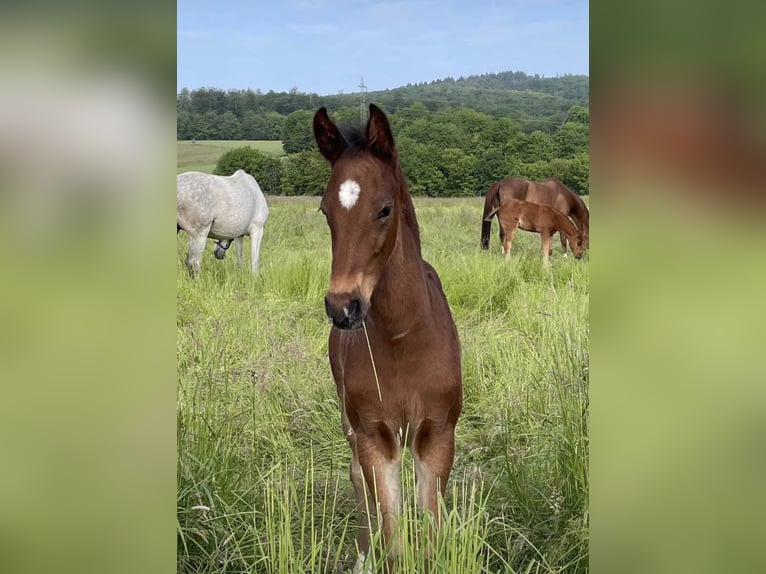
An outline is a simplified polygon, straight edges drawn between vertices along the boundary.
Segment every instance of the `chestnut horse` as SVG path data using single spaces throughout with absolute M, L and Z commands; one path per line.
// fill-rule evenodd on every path
M 433 513 L 437 527 L 440 520 L 439 497 L 444 495 L 453 463 L 455 426 L 462 409 L 461 350 L 457 331 L 436 270 L 422 259 L 419 229 L 412 201 L 400 165 L 389 122 L 380 108 L 370 104 L 366 127 L 340 130 L 322 107 L 315 115 L 312 128 L 320 151 L 332 166 L 331 176 L 320 204 L 331 232 L 332 260 L 330 284 L 324 307 L 333 324 L 329 338 L 329 360 L 341 406 L 342 427 L 351 448 L 350 476 L 360 512 L 359 557 L 355 572 L 361 569 L 370 550 L 369 513 L 366 501 L 376 501 L 390 568 L 398 551 L 397 518 L 401 510 L 400 465 L 403 447 L 408 446 L 414 458 L 418 505 Z
M 501 227 L 505 232 L 503 239 L 503 249 L 505 256 L 509 255 L 513 238 L 517 228 L 540 233 L 544 260 L 545 265 L 549 265 L 549 258 L 552 252 L 551 245 L 552 235 L 558 231 L 563 241 L 568 240 L 576 258 L 582 258 L 582 233 L 575 227 L 567 216 L 551 206 L 513 199 L 507 199 L 501 206 L 492 210 L 484 221 L 490 222 L 496 213 Z
M 491 210 L 500 206 L 509 198 L 552 206 L 574 221 L 578 229 L 583 235 L 583 245 L 586 249 L 589 245 L 589 211 L 582 199 L 554 177 L 539 182 L 535 182 L 521 178 L 509 178 L 492 184 L 486 194 L 482 223 L 481 243 L 482 249 L 488 249 L 491 229 L 491 219 L 487 219 Z M 567 252 L 565 236 L 560 234 L 560 238 L 563 252 Z M 504 241 L 505 231 L 501 223 L 500 228 L 500 240 Z

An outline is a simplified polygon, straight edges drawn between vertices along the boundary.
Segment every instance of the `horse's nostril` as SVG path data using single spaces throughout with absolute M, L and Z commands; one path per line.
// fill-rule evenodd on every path
M 348 316 L 351 317 L 355 316 L 355 315 L 359 310 L 361 306 L 360 303 L 361 302 L 357 299 L 352 299 L 349 304 L 348 312 Z

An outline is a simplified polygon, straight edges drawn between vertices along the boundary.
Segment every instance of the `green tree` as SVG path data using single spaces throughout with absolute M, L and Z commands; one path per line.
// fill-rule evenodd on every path
M 229 176 L 241 168 L 254 177 L 265 194 L 280 194 L 280 188 L 282 168 L 281 160 L 261 152 L 249 146 L 245 146 L 232 149 L 223 154 L 219 159 L 213 173 L 219 175 Z
M 485 145 L 486 149 L 493 148 L 501 148 L 507 145 L 515 145 L 518 139 L 523 136 L 518 126 L 512 121 L 506 118 L 503 118 L 492 121 L 484 133 Z
M 568 187 L 572 188 L 572 175 L 573 171 L 572 166 L 572 160 L 565 158 L 554 158 L 548 162 L 547 174 L 546 177 L 552 177 L 557 179 L 563 183 Z
M 245 113 L 242 121 L 243 137 L 249 140 L 264 140 L 275 141 L 281 139 L 281 132 L 285 121 L 285 117 L 275 112 L 258 113 L 250 111 Z
M 285 152 L 289 154 L 316 149 L 313 133 L 312 123 L 314 113 L 309 110 L 298 110 L 288 115 L 285 119 L 282 129 L 281 138 Z
M 408 187 L 413 195 L 444 196 L 446 188 L 446 180 L 444 174 L 439 168 L 437 160 L 440 151 L 436 146 L 421 144 L 408 137 L 404 136 L 397 139 L 397 146 L 403 171 L 407 179 Z
M 576 154 L 572 160 L 571 183 L 570 188 L 577 193 L 583 195 L 589 194 L 589 152 L 580 152 Z
M 552 176 L 549 161 L 545 160 L 539 160 L 534 162 L 520 163 L 517 168 L 517 172 L 514 176 L 520 177 L 536 181 L 542 180 Z
M 218 118 L 218 114 L 214 111 L 211 110 L 201 115 L 198 115 L 194 123 L 193 132 L 194 132 L 192 137 L 200 140 L 217 139 Z
M 430 113 L 427 107 L 421 102 L 414 102 L 408 107 L 400 109 L 390 117 L 392 129 L 395 134 L 399 133 L 416 120 L 429 118 Z
M 337 124 L 345 125 L 357 125 L 361 123 L 360 110 L 358 106 L 356 107 L 346 106 L 336 110 L 332 115 Z
M 445 186 L 441 191 L 441 195 L 448 197 L 453 196 L 468 196 L 475 195 L 478 189 L 477 183 L 474 175 L 474 171 L 477 161 L 475 157 L 457 148 L 445 148 L 439 155 L 438 160 L 439 162 L 438 167 L 444 176 L 445 182 Z
M 577 105 L 573 105 L 569 110 L 567 114 L 566 122 L 578 123 L 589 126 L 589 109 L 585 107 Z
M 224 140 L 239 140 L 242 136 L 242 130 L 238 118 L 230 111 L 226 111 L 219 117 L 218 138 Z
M 474 166 L 473 173 L 477 189 L 480 194 L 485 192 L 491 184 L 507 177 L 506 163 L 504 155 L 502 150 L 496 147 L 492 147 L 485 150 Z
M 331 170 L 328 163 L 318 150 L 309 150 L 288 155 L 282 166 L 281 190 L 284 195 L 321 195 L 324 191 L 331 174 Z
M 194 126 L 192 116 L 189 112 L 182 110 L 177 112 L 177 140 L 191 140 L 194 136 Z
M 544 132 L 537 130 L 519 139 L 517 149 L 518 155 L 521 162 L 526 163 L 532 163 L 540 161 L 547 161 L 555 157 L 556 147 L 550 136 Z
M 487 134 L 493 121 L 489 116 L 471 109 L 465 109 L 445 108 L 433 116 L 432 121 L 445 124 L 456 130 L 457 137 L 447 146 L 460 149 L 467 154 L 480 155 L 489 144 Z
M 553 137 L 556 148 L 556 157 L 567 158 L 572 158 L 576 154 L 582 152 L 587 151 L 589 146 L 589 126 L 579 123 L 569 122 L 560 127 Z
M 461 149 L 466 149 L 470 147 L 471 140 L 469 135 L 464 132 L 460 126 L 452 124 L 444 115 L 437 120 L 433 118 L 415 120 L 408 126 L 402 130 L 401 135 L 411 138 L 419 143 L 427 145 L 433 145 L 441 149 L 449 147 L 455 147 Z

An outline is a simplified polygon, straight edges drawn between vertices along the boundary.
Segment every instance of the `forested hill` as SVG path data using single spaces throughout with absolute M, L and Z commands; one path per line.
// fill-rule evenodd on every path
M 431 113 L 447 107 L 469 108 L 496 118 L 506 118 L 513 121 L 523 132 L 530 133 L 537 130 L 552 134 L 565 120 L 569 109 L 574 105 L 587 107 L 589 102 L 589 77 L 581 75 L 568 75 L 550 78 L 510 71 L 494 74 L 484 74 L 458 78 L 447 78 L 367 93 L 367 101 L 374 102 L 391 114 L 416 102 L 422 102 Z M 241 90 L 225 91 L 213 88 L 203 88 L 196 90 L 183 89 L 178 95 L 177 100 L 179 126 L 178 139 L 209 139 L 208 135 L 193 128 L 200 116 L 208 114 L 208 119 L 215 123 L 213 113 L 220 116 L 230 111 L 241 123 L 247 113 L 263 114 L 274 113 L 284 116 L 299 110 L 314 110 L 323 105 L 332 110 L 358 106 L 359 93 L 321 95 L 301 92 L 296 88 L 288 92 L 263 92 L 259 90 Z

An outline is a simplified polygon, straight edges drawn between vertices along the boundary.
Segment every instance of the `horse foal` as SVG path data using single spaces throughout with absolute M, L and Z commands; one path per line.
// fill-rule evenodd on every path
M 485 195 L 485 205 L 482 220 L 481 245 L 482 249 L 488 249 L 491 229 L 491 219 L 487 219 L 491 210 L 500 206 L 508 200 L 513 199 L 551 206 L 571 218 L 583 236 L 583 248 L 589 248 L 589 211 L 583 200 L 557 179 L 551 178 L 536 182 L 522 178 L 508 178 L 492 184 Z M 565 236 L 560 235 L 563 254 L 567 252 Z M 500 230 L 500 241 L 504 242 L 504 231 L 501 225 Z
M 527 231 L 540 233 L 545 266 L 550 264 L 549 258 L 552 253 L 551 242 L 552 236 L 558 231 L 562 239 L 562 244 L 567 239 L 577 259 L 582 258 L 583 248 L 583 236 L 565 214 L 550 206 L 508 198 L 501 206 L 491 210 L 485 220 L 489 223 L 496 214 L 503 234 L 503 251 L 505 256 L 509 255 L 513 238 L 517 228 Z
M 418 504 L 433 514 L 437 526 L 440 520 L 439 497 L 444 495 L 454 459 L 454 430 L 462 408 L 461 356 L 458 334 L 436 271 L 422 259 L 418 223 L 386 115 L 372 104 L 365 128 L 341 131 L 322 107 L 314 117 L 313 130 L 320 151 L 332 166 L 332 173 L 320 204 L 331 232 L 332 258 L 330 286 L 325 299 L 325 309 L 333 324 L 329 337 L 329 361 L 340 403 L 342 428 L 351 448 L 350 474 L 361 520 L 358 543 L 360 553 L 355 572 L 360 572 L 370 551 L 368 506 L 375 506 L 381 521 L 390 570 L 400 549 L 396 527 L 401 510 L 400 464 L 404 446 L 410 448 L 414 459 Z

